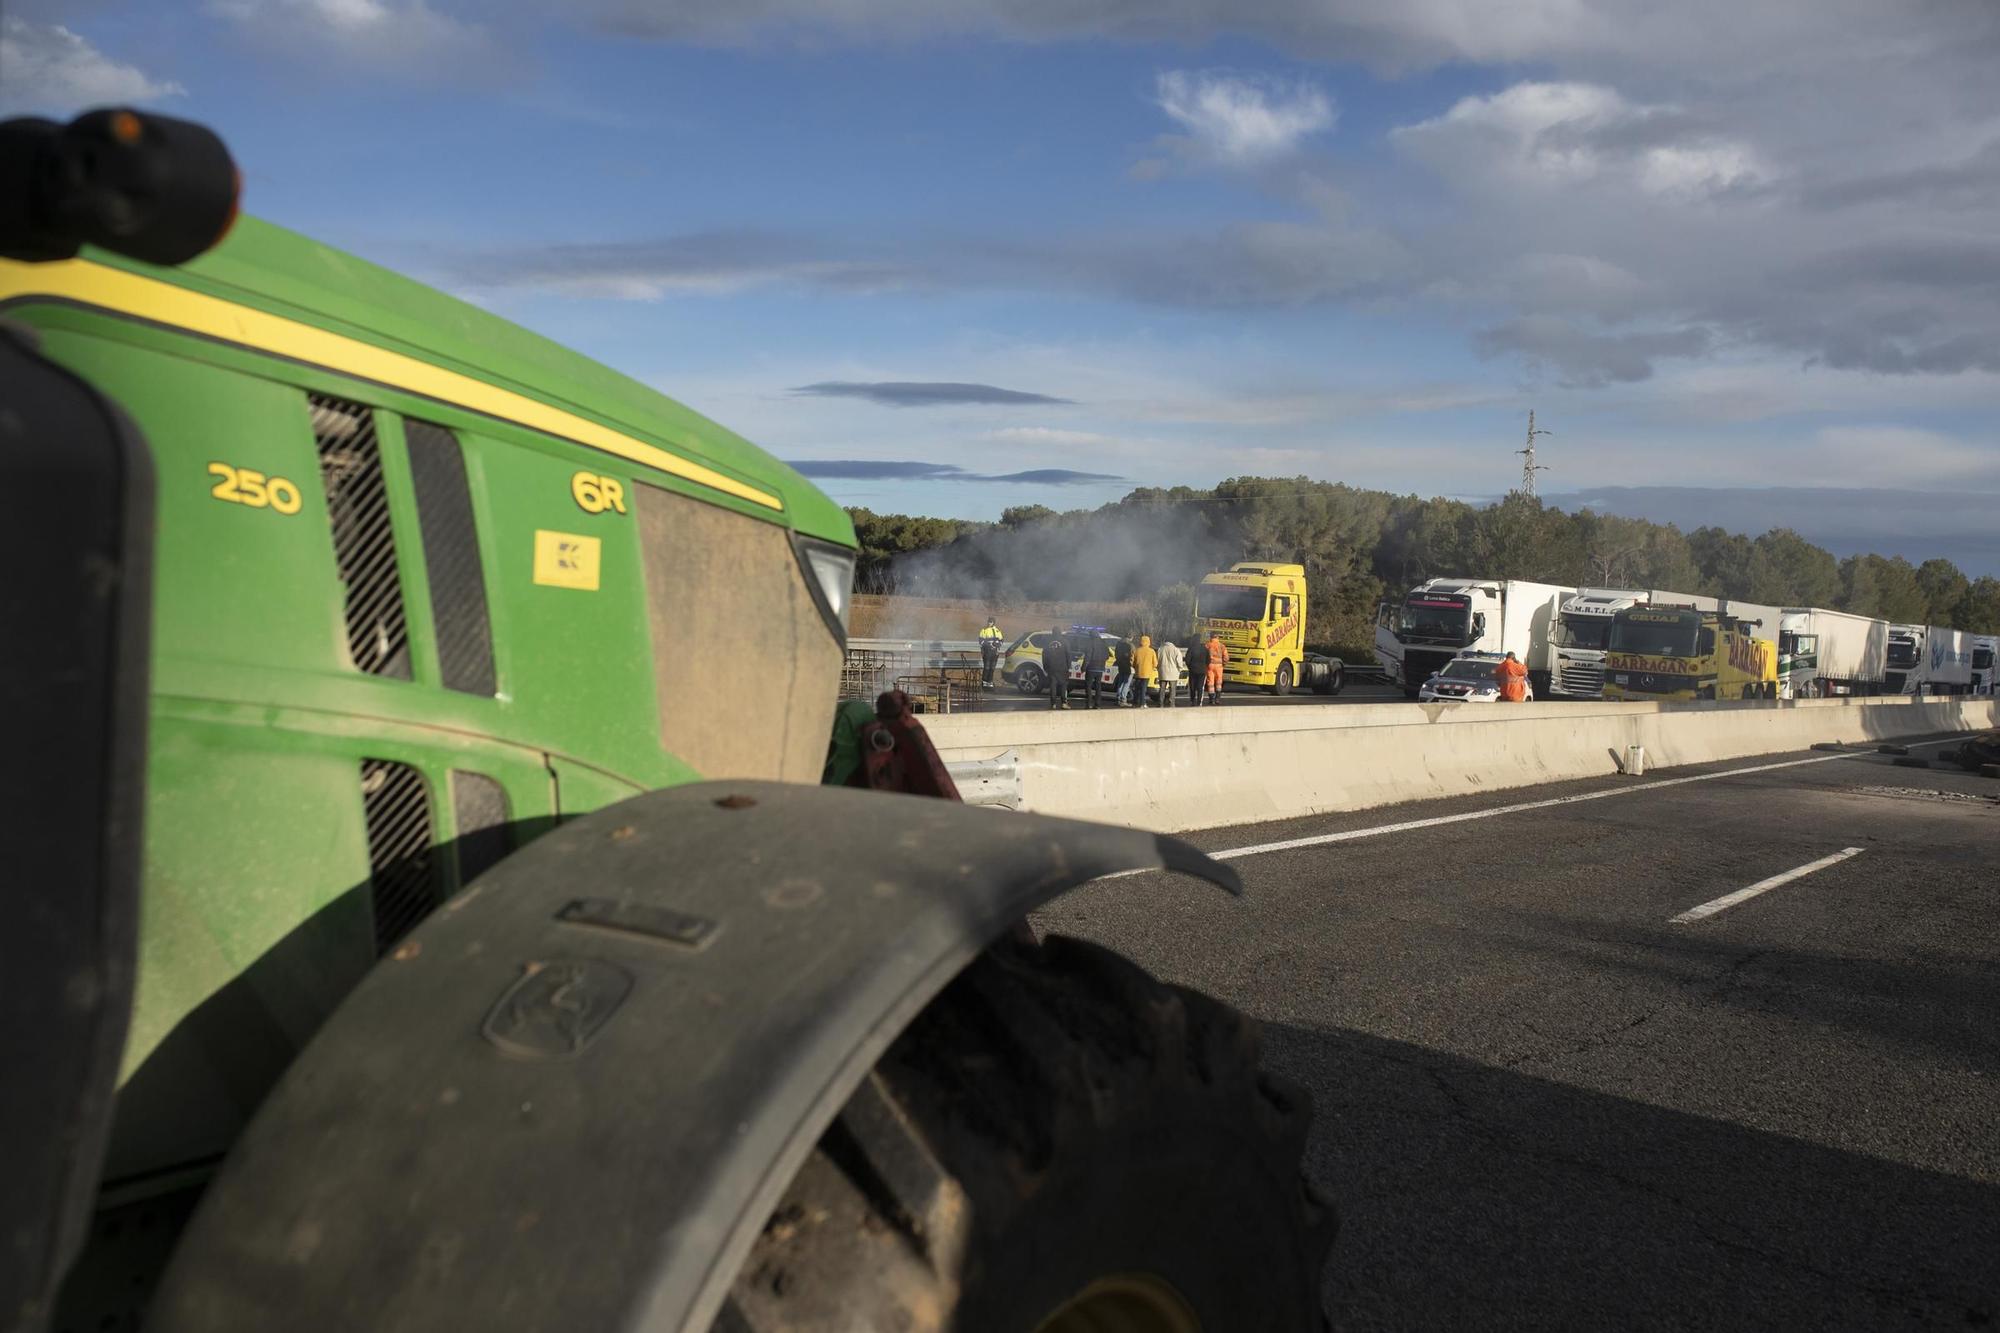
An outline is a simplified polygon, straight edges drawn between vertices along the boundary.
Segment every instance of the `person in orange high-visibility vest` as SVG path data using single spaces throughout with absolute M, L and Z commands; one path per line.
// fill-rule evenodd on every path
M 1526 694 L 1526 670 L 1524 664 L 1518 661 L 1515 654 L 1509 651 L 1502 662 L 1496 665 L 1494 675 L 1499 685 L 1501 702 L 1524 702 Z
M 1209 652 L 1206 681 L 1207 701 L 1219 703 L 1222 697 L 1224 669 L 1229 657 L 1228 649 L 1220 639 L 1218 632 L 1212 631 L 1207 645 Z

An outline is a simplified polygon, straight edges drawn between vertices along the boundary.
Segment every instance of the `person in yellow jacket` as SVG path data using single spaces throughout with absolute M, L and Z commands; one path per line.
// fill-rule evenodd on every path
M 1137 681 L 1137 707 L 1144 708 L 1148 706 L 1148 691 L 1158 686 L 1160 665 L 1158 652 L 1152 647 L 1150 636 L 1140 635 L 1138 646 L 1133 655 L 1133 671 Z
M 980 631 L 978 637 L 983 667 L 982 687 L 991 691 L 995 671 L 1004 643 L 1004 635 L 998 626 L 994 617 L 989 616 L 984 627 Z

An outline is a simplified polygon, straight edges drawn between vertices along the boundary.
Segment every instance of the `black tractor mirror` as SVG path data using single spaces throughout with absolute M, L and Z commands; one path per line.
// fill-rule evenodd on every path
M 192 122 L 124 109 L 103 109 L 85 113 L 66 125 L 31 117 L 0 122 L 0 256 L 32 262 L 66 259 L 88 244 L 147 262 L 166 265 L 184 263 L 216 245 L 235 220 L 241 180 L 228 150 L 212 131 Z

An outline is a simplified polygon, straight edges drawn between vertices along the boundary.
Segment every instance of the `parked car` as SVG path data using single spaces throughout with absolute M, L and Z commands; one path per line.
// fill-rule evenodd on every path
M 1042 651 L 1053 631 L 1041 630 L 1023 634 L 1006 647 L 1001 659 L 1000 672 L 1002 678 L 1022 693 L 1030 695 L 1045 694 L 1048 687 L 1042 664 Z M 1072 691 L 1084 686 L 1084 653 L 1087 642 L 1093 636 L 1110 641 L 1119 656 L 1104 671 L 1102 679 L 1107 689 L 1116 681 L 1117 663 L 1133 650 L 1131 643 L 1101 628 L 1073 626 L 1062 634 L 1070 650 L 1070 678 Z
M 1464 652 L 1455 657 L 1425 682 L 1418 691 L 1419 702 L 1497 702 L 1500 697 L 1499 683 L 1494 673 L 1505 654 L 1493 652 Z M 1533 684 L 1524 681 L 1525 701 L 1534 701 Z

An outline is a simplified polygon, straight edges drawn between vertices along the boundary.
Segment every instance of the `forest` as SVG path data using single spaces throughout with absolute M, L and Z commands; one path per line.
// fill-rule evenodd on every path
M 1424 499 L 1298 477 L 1229 479 L 1212 488 L 1142 488 L 1097 509 L 1060 512 L 1038 505 L 1007 509 L 995 523 L 850 511 L 862 549 L 857 592 L 983 599 L 999 610 L 1027 600 L 1142 601 L 1161 626 L 1177 623 L 1200 575 L 1239 560 L 1282 560 L 1304 564 L 1308 575 L 1310 637 L 1318 644 L 1354 653 L 1372 642 L 1373 611 L 1380 600 L 1436 575 L 1521 578 L 1571 585 L 1670 589 L 1768 604 L 1835 608 L 1888 619 L 2000 634 L 2000 578 L 1970 578 L 1949 560 L 1856 555 L 1841 559 L 1784 527 L 1753 536 L 1705 526 L 1690 532 L 1645 520 L 1558 509 L 1519 492 L 1487 506 L 1442 498 Z

